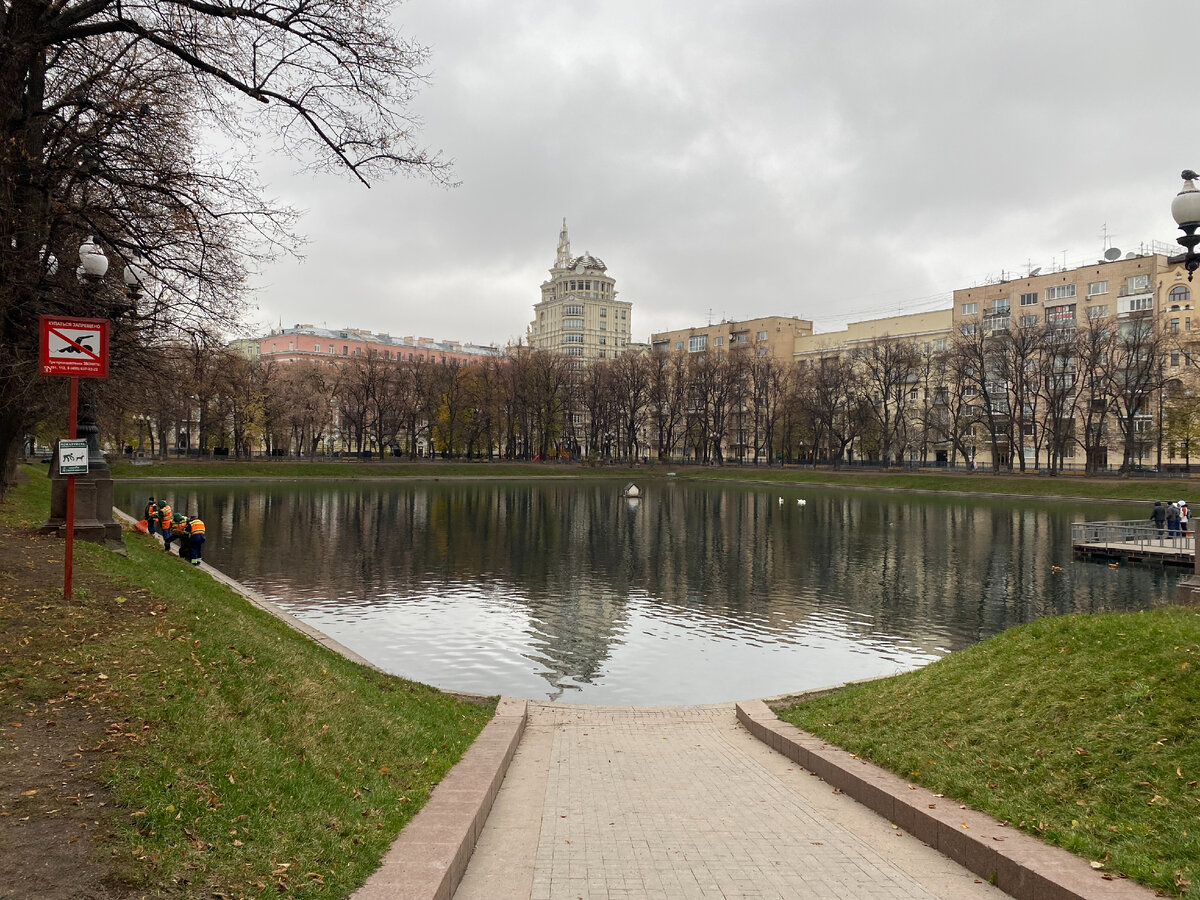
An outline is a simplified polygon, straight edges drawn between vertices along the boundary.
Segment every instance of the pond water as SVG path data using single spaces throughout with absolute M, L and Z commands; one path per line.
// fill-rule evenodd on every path
M 628 501 L 615 481 L 548 480 L 299 482 L 247 484 L 196 483 L 166 485 L 166 497 L 178 511 L 202 514 L 208 528 L 204 559 L 390 672 L 448 689 L 598 704 L 691 704 L 770 696 L 907 670 L 1036 617 L 1074 612 L 1141 609 L 1169 603 L 1180 571 L 1073 561 L 1069 525 L 1074 520 L 1142 517 L 1141 506 L 1024 502 L 829 490 L 797 486 L 709 485 L 648 479 L 639 501 Z M 163 488 L 117 483 L 117 505 L 139 516 L 148 492 Z

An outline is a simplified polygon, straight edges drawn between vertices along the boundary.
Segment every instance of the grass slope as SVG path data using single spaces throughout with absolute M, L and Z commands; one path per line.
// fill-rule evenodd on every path
M 0 708 L 32 709 L 40 704 L 81 705 L 108 723 L 99 749 L 112 755 L 107 778 L 120 812 L 105 860 L 120 883 L 199 896 L 305 895 L 346 896 L 374 870 L 386 848 L 488 721 L 495 705 L 465 703 L 428 687 L 360 667 L 307 640 L 140 534 L 126 534 L 127 558 L 77 541 L 75 567 L 76 603 L 62 603 L 61 577 L 16 604 L 0 604 L 0 631 L 39 611 L 55 625 L 30 630 L 28 643 L 0 657 Z M 27 525 L 45 517 L 49 482 L 36 469 L 0 511 L 6 525 Z
M 1196 896 L 1200 889 L 1190 887 L 1200 873 L 1200 612 L 1189 609 L 1169 609 L 1130 614 L 1082 615 L 1042 620 L 1013 629 L 916 672 L 849 687 L 777 712 L 782 718 L 910 780 L 983 811 L 1101 864 L 1105 870 L 1126 875 L 1170 894 Z

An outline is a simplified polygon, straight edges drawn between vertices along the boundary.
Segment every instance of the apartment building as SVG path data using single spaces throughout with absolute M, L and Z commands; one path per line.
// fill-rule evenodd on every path
M 1054 442 L 1048 433 L 1060 428 L 1069 439 L 1059 442 L 1064 463 L 1102 468 L 1125 464 L 1149 468 L 1185 465 L 1194 452 L 1184 400 L 1197 379 L 1192 350 L 1200 335 L 1193 290 L 1181 261 L 1160 252 L 1129 253 L 1122 257 L 1116 252 L 1094 264 L 1027 276 L 953 291 L 954 331 L 961 341 L 977 343 L 986 361 L 988 340 L 999 334 L 1042 329 L 1051 337 L 1061 328 L 1062 339 L 1050 342 L 1063 349 L 1050 351 L 1055 370 L 1031 388 L 1019 392 L 1013 383 L 1021 376 L 1010 363 L 980 377 L 979 406 L 986 414 L 1002 410 L 1003 416 L 981 416 L 980 460 L 990 464 L 993 453 L 1005 467 L 1020 457 L 1036 462 L 1040 448 Z M 1072 340 L 1087 332 L 1099 339 L 1110 334 L 1117 341 L 1106 362 L 1088 361 Z M 1037 403 L 1053 399 L 1057 387 L 1068 392 L 1069 422 L 1037 421 Z M 997 427 L 1005 432 L 992 438 Z M 1125 460 L 1128 446 L 1133 459 Z
M 467 363 L 504 355 L 498 347 L 467 344 L 454 341 L 438 341 L 425 337 L 394 337 L 386 333 L 375 333 L 368 330 L 350 328 L 335 330 L 319 328 L 311 324 L 298 324 L 293 327 L 277 329 L 260 338 L 240 342 L 246 354 L 260 359 L 286 363 L 301 360 L 314 360 L 335 364 L 350 359 L 375 355 L 383 359 L 451 363 Z
M 530 348 L 546 350 L 583 360 L 611 359 L 628 349 L 631 342 L 632 302 L 619 300 L 614 278 L 608 274 L 605 263 L 588 252 L 572 257 L 567 225 L 564 217 L 554 264 L 549 271 L 550 278 L 541 284 L 541 299 L 534 307 L 534 318 L 527 330 L 527 343 Z
M 796 341 L 800 338 L 812 335 L 813 322 L 795 317 L 765 317 L 738 321 L 729 321 L 652 334 L 651 349 L 667 352 L 684 352 L 693 353 L 708 350 L 723 352 L 736 349 L 752 350 L 755 356 L 786 360 L 792 358 Z
M 792 354 L 796 359 L 817 358 L 828 355 L 849 352 L 858 347 L 864 347 L 885 338 L 910 341 L 926 352 L 947 350 L 953 332 L 952 309 L 930 311 L 848 323 L 845 329 L 829 332 L 797 336 L 793 343 Z

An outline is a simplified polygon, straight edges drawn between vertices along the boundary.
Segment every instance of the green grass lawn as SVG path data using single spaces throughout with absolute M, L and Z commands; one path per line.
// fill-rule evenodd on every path
M 853 686 L 776 712 L 780 717 L 929 789 L 969 805 L 1168 894 L 1196 896 L 1200 887 L 1190 887 L 1200 872 L 1200 611 L 1179 608 L 1128 614 L 1083 615 L 1046 619 L 1015 628 L 909 674 Z
M 106 724 L 98 750 L 111 755 L 105 779 L 118 808 L 102 860 L 122 883 L 150 889 L 183 890 L 188 896 L 347 895 L 373 871 L 389 844 L 491 717 L 495 703 L 466 703 L 428 687 L 358 666 L 311 642 L 140 534 L 125 535 L 128 557 L 76 541 L 74 603 L 62 601 L 62 541 L 30 538 L 29 567 L 45 565 L 44 556 L 57 551 L 57 578 L 18 601 L 8 590 L 0 600 L 0 635 L 9 631 L 11 648 L 0 656 L 0 708 L 22 710 L 77 706 Z M 46 517 L 49 482 L 37 468 L 0 509 L 3 525 L 23 527 Z

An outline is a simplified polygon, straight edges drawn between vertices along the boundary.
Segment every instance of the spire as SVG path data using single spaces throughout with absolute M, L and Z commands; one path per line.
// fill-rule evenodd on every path
M 571 259 L 570 244 L 565 216 L 563 219 L 562 228 L 560 232 L 556 258 L 554 267 L 558 269 L 564 269 L 569 268 Z

